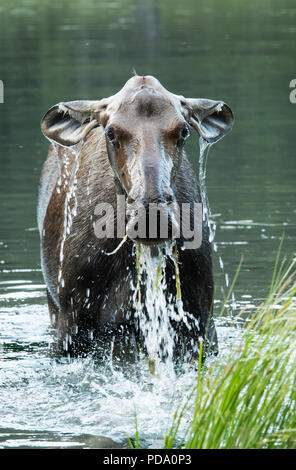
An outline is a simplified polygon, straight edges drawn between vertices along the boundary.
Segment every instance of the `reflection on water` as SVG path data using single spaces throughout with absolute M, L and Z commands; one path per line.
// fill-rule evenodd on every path
M 232 318 L 244 307 L 246 314 L 266 296 L 280 239 L 285 231 L 284 253 L 295 256 L 296 214 L 296 168 L 294 152 L 295 119 L 296 107 L 289 102 L 289 84 L 295 73 L 296 9 L 293 0 L 283 0 L 280 5 L 276 0 L 225 1 L 209 0 L 179 2 L 175 0 L 125 0 L 118 2 L 35 0 L 2 0 L 0 7 L 0 78 L 5 84 L 5 103 L 0 105 L 0 186 L 1 208 L 0 243 L 0 404 L 1 422 L 0 447 L 98 447 L 125 446 L 127 437 L 135 434 L 135 411 L 143 446 L 161 446 L 175 410 L 194 380 L 194 372 L 190 370 L 174 378 L 164 369 L 158 377 L 151 377 L 146 359 L 123 368 L 110 360 L 101 365 L 90 359 L 67 362 L 54 357 L 51 348 L 54 337 L 50 328 L 39 258 L 39 242 L 36 219 L 36 195 L 39 174 L 48 146 L 40 131 L 40 119 L 50 106 L 62 100 L 93 99 L 109 96 L 122 87 L 134 67 L 138 73 L 155 75 L 170 91 L 190 97 L 204 97 L 226 100 L 235 112 L 236 120 L 232 133 L 211 149 L 207 164 L 207 192 L 211 209 L 211 218 L 216 227 L 213 254 L 216 289 L 215 313 L 218 314 L 242 255 L 244 261 L 235 287 L 222 318 L 217 319 L 221 357 L 226 359 L 229 346 L 239 341 L 241 322 Z M 188 143 L 188 151 L 198 175 L 197 137 L 192 135 Z

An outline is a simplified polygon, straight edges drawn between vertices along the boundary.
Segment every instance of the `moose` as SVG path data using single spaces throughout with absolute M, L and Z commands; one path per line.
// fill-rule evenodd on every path
M 166 242 L 176 243 L 183 306 L 185 311 L 198 320 L 198 328 L 186 329 L 177 324 L 181 345 L 186 335 L 195 340 L 202 338 L 208 342 L 210 350 L 217 351 L 217 336 L 212 314 L 214 287 L 208 225 L 205 219 L 202 223 L 202 243 L 198 248 L 184 249 L 183 230 L 175 240 L 171 229 L 165 241 L 158 233 L 153 239 L 147 235 L 136 238 L 131 235 L 130 225 L 137 207 L 144 206 L 148 213 L 150 203 L 161 203 L 164 207 L 172 203 L 189 203 L 191 208 L 195 202 L 201 202 L 201 191 L 194 171 L 184 151 L 184 145 L 193 128 L 209 145 L 216 143 L 231 130 L 234 120 L 230 107 L 225 102 L 198 98 L 188 98 L 168 92 L 154 76 L 140 76 L 136 74 L 126 82 L 121 90 L 112 96 L 98 100 L 61 102 L 50 108 L 41 121 L 41 131 L 50 141 L 49 151 L 40 176 L 37 213 L 41 244 L 41 264 L 46 286 L 51 325 L 57 330 L 57 348 L 73 356 L 85 355 L 98 343 L 103 344 L 111 335 L 126 340 L 126 336 L 140 337 L 137 321 L 133 313 L 132 286 L 137 276 L 135 247 L 141 245 L 160 247 Z M 118 195 L 124 198 L 126 209 L 124 238 L 113 237 L 98 238 L 95 233 L 95 208 L 101 202 L 106 202 L 116 208 Z M 171 260 L 167 259 L 166 271 L 168 296 L 176 293 L 176 284 Z

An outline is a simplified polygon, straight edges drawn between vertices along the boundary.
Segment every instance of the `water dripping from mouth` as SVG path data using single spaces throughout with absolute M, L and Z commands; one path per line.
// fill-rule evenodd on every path
M 136 253 L 137 280 L 134 289 L 134 297 L 133 301 L 140 330 L 144 340 L 145 348 L 149 357 L 148 361 L 150 370 L 153 375 L 158 371 L 160 363 L 164 363 L 167 369 L 170 373 L 175 374 L 174 369 L 175 365 L 174 356 L 174 352 L 177 341 L 177 332 L 174 324 L 184 326 L 190 331 L 193 327 L 199 332 L 199 321 L 190 314 L 184 311 L 181 292 L 181 287 L 178 263 L 178 255 L 176 247 L 173 243 L 167 243 L 162 247 L 152 247 L 141 245 L 137 245 L 135 249 Z M 172 294 L 168 284 L 169 280 L 166 271 L 168 264 L 171 264 L 174 268 L 175 294 Z M 198 351 L 198 345 L 192 345 L 192 351 Z

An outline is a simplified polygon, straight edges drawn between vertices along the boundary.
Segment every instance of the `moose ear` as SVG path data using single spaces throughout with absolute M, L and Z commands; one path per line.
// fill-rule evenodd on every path
M 75 101 L 71 102 L 63 102 L 56 105 L 49 109 L 49 110 L 42 119 L 41 124 L 42 133 L 48 138 L 64 146 L 71 146 L 78 143 L 80 141 L 95 127 L 99 126 L 100 122 L 99 123 L 100 110 L 101 110 L 107 107 L 99 101 Z
M 230 107 L 222 101 L 216 101 L 208 99 L 186 99 L 186 105 L 191 110 L 189 122 L 208 143 L 215 143 L 231 131 L 234 121 L 234 116 Z

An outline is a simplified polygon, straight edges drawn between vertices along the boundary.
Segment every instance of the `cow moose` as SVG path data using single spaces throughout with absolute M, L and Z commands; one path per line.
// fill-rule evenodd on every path
M 208 223 L 203 219 L 201 245 L 194 249 L 183 249 L 184 236 L 174 239 L 170 230 L 166 241 L 161 236 L 134 238 L 129 234 L 132 215 L 140 204 L 149 211 L 149 203 L 161 203 L 163 205 L 201 202 L 200 188 L 194 171 L 184 151 L 184 144 L 192 129 L 209 144 L 217 142 L 231 130 L 234 120 L 232 110 L 222 101 L 188 98 L 170 93 L 155 77 L 134 75 L 117 94 L 101 100 L 62 102 L 50 108 L 41 121 L 41 131 L 50 141 L 49 151 L 41 173 L 38 197 L 38 224 L 41 241 L 41 265 L 46 284 L 50 319 L 57 332 L 57 344 L 60 350 L 74 356 L 87 354 L 97 344 L 103 344 L 110 337 L 120 337 L 122 342 L 129 335 L 140 338 L 139 326 L 133 313 L 132 286 L 137 276 L 135 245 L 162 247 L 164 242 L 176 243 L 183 306 L 185 311 L 198 320 L 198 328 L 186 329 L 176 324 L 180 346 L 187 337 L 205 339 L 213 351 L 217 351 L 217 337 L 212 316 L 213 292 L 214 288 Z M 125 198 L 126 213 L 126 226 L 124 243 L 116 250 L 123 238 L 113 237 L 98 238 L 95 233 L 95 208 L 101 202 L 106 202 L 116 208 L 118 194 Z M 176 294 L 176 286 L 172 261 L 167 259 L 166 275 L 168 295 Z

